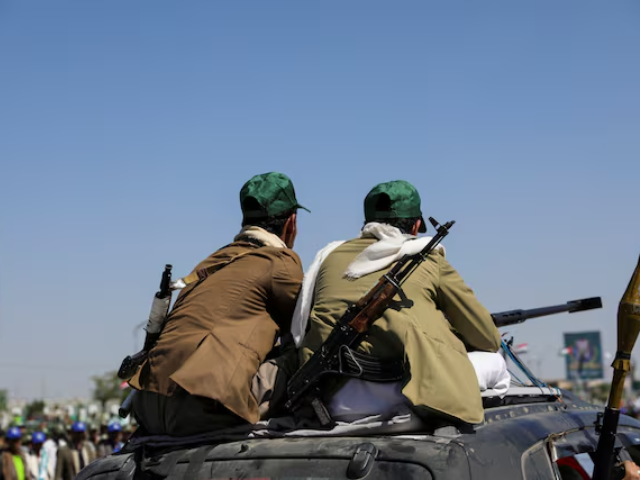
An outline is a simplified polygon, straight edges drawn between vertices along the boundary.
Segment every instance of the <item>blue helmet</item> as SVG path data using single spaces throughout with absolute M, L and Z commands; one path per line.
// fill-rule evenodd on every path
M 85 423 L 81 421 L 76 421 L 78 422 L 74 422 L 71 428 L 71 431 L 74 432 L 79 433 L 86 432 L 86 425 Z
M 122 431 L 122 427 L 120 423 L 116 421 L 114 421 L 108 425 L 108 432 L 111 433 L 120 432 Z
M 22 438 L 22 433 L 19 427 L 12 427 L 10 428 L 9 428 L 6 434 L 6 439 L 9 440 L 17 440 Z
M 33 433 L 32 438 L 32 443 L 37 444 L 41 444 L 45 442 L 46 440 L 46 436 L 43 432 L 39 431 Z

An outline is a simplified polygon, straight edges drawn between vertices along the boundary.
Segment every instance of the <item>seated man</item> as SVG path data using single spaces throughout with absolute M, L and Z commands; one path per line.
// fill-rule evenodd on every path
M 334 420 L 351 421 L 371 415 L 393 415 L 401 405 L 408 405 L 418 414 L 430 413 L 429 418 L 458 419 L 467 424 L 482 423 L 484 415 L 477 376 L 467 354 L 469 350 L 497 352 L 501 339 L 489 313 L 479 302 L 472 291 L 445 258 L 444 247 L 438 247 L 405 282 L 403 289 L 409 302 L 397 297 L 381 318 L 375 321 L 358 351 L 386 361 L 401 361 L 404 366 L 404 378 L 401 382 L 377 383 L 357 379 L 335 382 L 326 387 L 331 394 L 324 400 Z M 293 320 L 292 333 L 300 349 L 300 364 L 304 364 L 321 345 L 348 307 L 364 295 L 391 266 L 405 254 L 418 253 L 428 242 L 428 238 L 417 239 L 416 234 L 427 231 L 421 213 L 419 194 L 411 184 L 405 181 L 382 183 L 371 190 L 364 201 L 365 224 L 359 237 L 342 243 L 334 242 L 320 252 L 307 272 Z
M 130 381 L 131 387 L 140 390 L 134 398 L 133 409 L 139 422 L 149 434 L 191 435 L 229 426 L 256 422 L 260 419 L 259 402 L 252 390 L 256 374 L 279 338 L 289 333 L 291 319 L 303 275 L 300 258 L 291 250 L 297 233 L 296 212 L 302 206 L 297 203 L 293 185 L 287 176 L 274 172 L 255 176 L 244 185 L 240 193 L 243 216 L 242 229 L 233 242 L 209 256 L 193 270 L 197 271 L 216 265 L 221 267 L 202 280 L 183 289 L 178 297 L 155 347 L 150 351 L 148 359 Z

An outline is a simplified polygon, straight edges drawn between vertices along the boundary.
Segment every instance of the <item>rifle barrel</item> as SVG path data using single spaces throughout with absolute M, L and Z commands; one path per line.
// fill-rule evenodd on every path
M 526 310 L 515 310 L 491 314 L 497 327 L 502 327 L 521 323 L 529 319 L 561 313 L 572 313 L 594 309 L 602 308 L 602 302 L 601 297 L 592 297 L 568 302 L 564 304 L 554 306 L 538 308 Z

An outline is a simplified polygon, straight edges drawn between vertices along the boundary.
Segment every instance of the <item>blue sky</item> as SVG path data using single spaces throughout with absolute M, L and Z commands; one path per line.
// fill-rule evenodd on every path
M 0 385 L 19 397 L 88 395 L 91 375 L 118 367 L 122 357 L 134 349 L 133 327 L 145 319 L 164 264 L 173 263 L 175 275 L 186 274 L 201 259 L 230 240 L 240 227 L 238 191 L 252 174 L 282 170 L 294 180 L 300 201 L 313 212 L 300 214 L 297 250 L 307 266 L 317 250 L 330 241 L 355 236 L 363 220 L 362 199 L 375 183 L 402 178 L 413 182 L 422 194 L 424 211 L 441 221 L 458 221 L 446 241 L 448 257 L 491 312 L 549 305 L 583 297 L 602 296 L 606 308 L 595 312 L 539 319 L 509 330 L 532 348 L 532 369 L 546 377 L 564 377 L 564 361 L 558 356 L 563 331 L 601 330 L 607 351 L 614 351 L 616 308 L 640 252 L 637 198 L 640 159 L 640 5 L 632 0 L 617 2 L 565 1 L 401 2 L 358 1 L 180 2 L 21 2 L 0 2 L 0 202 Z

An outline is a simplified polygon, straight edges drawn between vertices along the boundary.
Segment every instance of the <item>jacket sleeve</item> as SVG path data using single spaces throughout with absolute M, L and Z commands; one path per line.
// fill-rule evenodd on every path
M 290 332 L 291 321 L 301 287 L 303 276 L 303 272 L 300 260 L 296 253 L 292 252 L 284 252 L 275 259 L 272 281 L 272 295 L 273 315 L 280 328 L 280 336 L 284 335 Z
M 438 258 L 440 269 L 440 278 L 438 290 L 438 306 L 443 312 L 452 326 L 465 344 L 468 350 L 474 350 L 496 352 L 500 346 L 501 336 L 493 321 L 492 317 L 485 307 L 479 302 L 474 293 L 464 282 L 462 278 L 443 256 Z

